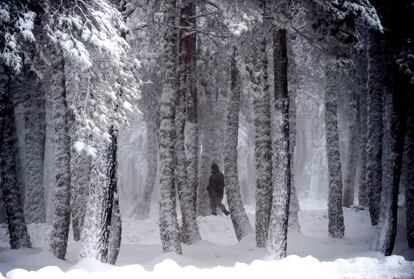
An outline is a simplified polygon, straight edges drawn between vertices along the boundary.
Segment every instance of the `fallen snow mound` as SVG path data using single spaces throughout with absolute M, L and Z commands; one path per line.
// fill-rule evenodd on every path
M 145 270 L 142 265 L 131 265 L 119 267 L 113 267 L 99 262 L 93 259 L 84 259 L 66 273 L 59 268 L 54 266 L 45 267 L 37 271 L 31 272 L 21 269 L 14 269 L 6 274 L 6 278 L 11 279 L 106 279 L 120 278 L 124 279 L 135 278 L 169 278 L 172 274 L 177 278 L 188 279 L 199 278 L 266 278 L 272 274 L 274 278 L 327 279 L 364 278 L 381 279 L 395 278 L 406 279 L 412 279 L 414 274 L 414 263 L 406 261 L 401 256 L 391 256 L 381 260 L 362 257 L 345 260 L 339 259 L 332 262 L 322 262 L 312 256 L 302 257 L 292 255 L 278 261 L 255 260 L 250 264 L 238 263 L 233 267 L 217 267 L 208 269 L 189 266 L 182 267 L 173 259 L 166 259 L 155 265 L 152 271 Z M 85 270 L 95 270 L 89 273 Z M 180 256 L 170 255 L 172 258 Z

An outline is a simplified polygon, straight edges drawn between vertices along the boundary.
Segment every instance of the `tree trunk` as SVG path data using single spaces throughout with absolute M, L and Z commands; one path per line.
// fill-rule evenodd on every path
M 382 158 L 382 142 L 383 132 L 382 109 L 382 104 L 384 81 L 384 75 L 382 65 L 383 42 L 380 34 L 375 31 L 370 31 L 368 43 L 368 78 L 367 85 L 368 89 L 367 104 L 367 143 L 366 150 L 367 154 L 366 177 L 366 183 L 369 199 L 369 209 L 372 225 L 377 225 L 379 217 L 381 196 Z
M 184 29 L 180 29 L 179 40 L 179 94 L 177 102 L 181 105 L 176 107 L 176 140 L 177 144 L 176 157 L 176 183 L 177 183 L 182 216 L 182 226 L 180 230 L 180 238 L 183 243 L 190 244 L 201 239 L 196 219 L 196 198 L 198 183 L 198 158 L 199 154 L 198 141 L 197 93 L 196 90 L 195 70 L 196 62 L 196 33 Z M 181 2 L 180 13 L 180 27 L 193 29 L 196 28 L 196 21 L 194 17 L 196 12 L 196 5 L 192 0 Z
M 255 147 L 256 169 L 256 220 L 255 224 L 256 236 L 256 243 L 257 247 L 265 247 L 266 243 L 272 204 L 272 150 L 271 127 L 270 95 L 267 69 L 268 71 L 268 62 L 266 52 L 266 47 L 267 43 L 265 38 L 261 38 L 259 42 L 260 49 L 254 49 L 251 55 L 250 60 L 251 68 L 247 68 L 253 85 L 254 96 L 255 130 Z
M 349 124 L 348 127 L 348 133 L 349 139 L 347 147 L 347 155 L 345 168 L 344 173 L 343 205 L 345 207 L 349 207 L 354 204 L 354 197 L 355 181 L 357 158 L 357 143 L 358 139 L 357 130 L 357 117 L 356 119 L 357 112 L 356 101 L 354 92 L 348 91 L 343 92 L 347 94 L 346 98 L 348 105 L 345 107 L 349 108 L 347 110 Z
M 337 69 L 339 66 L 333 62 L 329 61 L 325 69 L 326 82 L 325 93 L 325 117 L 327 158 L 328 162 L 329 182 L 328 207 L 329 229 L 329 235 L 334 238 L 342 238 L 344 235 L 344 224 L 342 204 L 342 177 L 340 156 L 338 127 L 337 120 L 337 94 L 342 91 L 340 83 L 341 72 Z
M 402 181 L 402 185 L 405 189 L 406 208 L 407 236 L 408 243 L 409 247 L 414 248 L 414 92 L 412 85 L 410 90 L 408 92 L 407 113 L 405 143 L 404 158 L 405 156 L 404 165 L 406 175 L 405 180 Z
M 67 245 L 70 222 L 70 182 L 71 178 L 70 174 L 70 140 L 68 123 L 69 119 L 69 110 L 67 102 L 65 71 L 65 64 L 62 51 L 56 47 L 51 56 L 52 58 L 52 67 L 54 70 L 52 77 L 52 84 L 50 90 L 54 91 L 53 98 L 53 117 L 55 124 L 55 137 L 56 147 L 55 154 L 56 176 L 56 188 L 52 229 L 50 245 L 50 249 L 55 256 L 61 259 L 65 257 Z
M 72 149 L 71 158 L 71 186 L 72 190 L 71 195 L 71 211 L 72 221 L 73 237 L 75 241 L 79 241 L 81 237 L 81 233 L 83 226 L 86 211 L 86 207 L 88 199 L 90 178 L 91 166 L 91 158 L 87 154 L 83 153 L 79 154 Z
M 386 46 L 382 61 L 382 68 L 387 74 L 384 84 L 383 107 L 384 137 L 383 139 L 384 145 L 382 152 L 382 185 L 380 218 L 378 224 L 378 234 L 373 244 L 374 250 L 378 251 L 386 256 L 390 256 L 393 250 L 397 231 L 397 223 L 398 199 L 403 149 L 404 151 L 405 115 L 405 104 L 406 100 L 404 87 L 408 82 L 402 79 L 398 72 L 397 65 L 393 65 L 391 50 L 391 46 Z
M 296 102 L 297 88 L 294 88 L 294 85 L 290 86 L 289 84 L 288 88 L 289 102 L 289 137 L 290 171 L 290 190 L 289 215 L 289 229 L 291 229 L 300 232 L 299 213 L 300 207 L 295 184 L 294 167 L 294 160 L 296 160 L 295 152 L 296 146 Z M 286 44 L 287 44 L 288 60 L 289 61 L 288 65 L 288 85 L 290 81 L 289 75 L 293 76 L 294 75 L 293 79 L 297 78 L 298 73 L 296 70 L 297 65 L 294 60 L 293 47 L 292 49 L 291 40 L 288 36 Z M 297 158 L 301 158 L 300 156 Z
M 86 207 L 88 199 L 90 179 L 91 167 L 92 161 L 90 156 L 83 151 L 79 153 L 74 147 L 75 142 L 78 140 L 78 132 L 80 128 L 75 119 L 71 119 L 71 159 L 70 163 L 71 167 L 71 211 L 72 223 L 73 237 L 75 241 L 79 241 L 81 238 L 81 233 L 83 226 L 86 211 Z
M 237 155 L 239 120 L 241 85 L 240 74 L 236 62 L 236 50 L 234 48 L 231 63 L 231 89 L 229 99 L 229 103 L 224 142 L 224 164 L 225 186 L 225 191 L 233 225 L 237 239 L 240 240 L 252 231 L 247 215 L 245 211 L 241 196 L 238 178 Z
M 358 122 L 359 122 L 358 126 L 359 135 L 358 150 L 360 158 L 360 167 L 359 180 L 358 185 L 359 183 L 358 201 L 359 206 L 368 206 L 368 199 L 369 201 L 368 191 L 366 183 L 366 174 L 367 154 L 366 150 L 367 138 L 367 91 L 362 89 L 361 88 L 360 93 L 357 97 L 358 109 Z
M 175 108 L 177 89 L 176 77 L 177 55 L 177 35 L 174 28 L 165 28 L 164 39 L 166 44 L 163 55 L 165 71 L 163 82 L 163 89 L 160 102 L 159 156 L 160 178 L 159 176 L 160 192 L 159 204 L 160 208 L 160 217 L 159 221 L 160 231 L 160 236 L 162 244 L 163 252 L 174 252 L 178 254 L 182 253 L 177 219 L 175 190 L 174 185 L 175 170 L 174 161 L 175 121 Z M 176 26 L 176 11 L 175 0 L 163 1 L 164 20 L 166 25 Z
M 20 77 L 25 80 L 21 80 L 23 92 L 16 92 L 27 96 L 24 102 L 24 133 L 25 157 L 24 167 L 25 187 L 25 198 L 24 209 L 27 223 L 46 223 L 46 211 L 45 194 L 43 180 L 43 167 L 45 148 L 45 104 L 44 93 L 42 89 L 40 81 L 32 71 L 25 69 L 28 72 Z M 31 65 L 25 65 L 27 68 Z
M 82 241 L 80 254 L 80 258 L 93 257 L 104 263 L 108 262 L 108 255 L 110 239 L 110 233 L 112 222 L 114 199 L 115 192 L 117 188 L 117 132 L 112 125 L 109 129 L 110 140 L 108 144 L 104 138 L 101 143 L 104 148 L 97 152 L 97 158 L 93 161 L 91 173 L 89 198 L 88 200 L 82 233 L 81 241 Z
M 286 256 L 290 196 L 291 192 L 291 152 L 289 144 L 290 139 L 289 122 L 289 101 L 287 72 L 288 66 L 286 29 L 273 29 L 273 46 L 274 68 L 275 120 L 275 129 L 273 145 L 274 146 L 273 161 L 273 166 L 274 182 L 272 194 L 272 204 L 268 235 L 266 246 L 267 253 L 276 259 L 282 258 Z
M 18 148 L 15 121 L 14 109 L 10 94 L 10 86 L 11 74 L 9 69 L 0 64 L 0 179 L 0 188 L 2 196 L 9 233 L 10 249 L 17 249 L 21 247 L 31 247 L 30 238 L 27 229 L 24 213 L 21 192 L 22 187 L 18 184 L 17 175 L 17 164 Z
M 122 233 L 122 220 L 119 205 L 118 186 L 116 183 L 114 191 L 113 204 L 112 210 L 111 223 L 109 241 L 108 245 L 109 245 L 107 260 L 108 263 L 115 265 L 120 249 L 121 245 Z M 115 173 L 116 181 L 117 183 L 118 179 L 117 173 Z

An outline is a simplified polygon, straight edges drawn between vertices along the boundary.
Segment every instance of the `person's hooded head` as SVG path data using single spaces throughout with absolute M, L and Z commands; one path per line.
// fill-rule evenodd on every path
M 215 163 L 214 162 L 211 166 L 211 170 L 212 174 L 218 174 L 219 172 L 219 168 L 217 164 Z

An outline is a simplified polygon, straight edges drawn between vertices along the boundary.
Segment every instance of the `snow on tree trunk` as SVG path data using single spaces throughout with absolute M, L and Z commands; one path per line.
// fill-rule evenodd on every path
M 357 112 L 355 94 L 349 90 L 344 91 L 346 99 L 347 104 L 344 106 L 347 108 L 348 120 L 349 121 L 347 129 L 348 131 L 348 139 L 346 164 L 344 169 L 343 194 L 343 203 L 342 201 L 344 207 L 349 207 L 354 204 L 354 195 L 355 181 L 357 158 L 357 144 L 358 136 L 357 131 Z
M 23 168 L 25 181 L 25 198 L 24 209 L 27 223 L 45 223 L 46 219 L 46 208 L 44 187 L 43 180 L 43 167 L 45 148 L 45 106 L 44 91 L 42 90 L 40 80 L 36 77 L 35 73 L 26 69 L 26 74 L 22 76 L 22 88 L 23 92 L 18 92 L 18 94 L 26 95 L 26 99 L 24 102 L 24 131 L 25 159 Z
M 231 218 L 237 239 L 240 240 L 252 231 L 241 197 L 238 176 L 237 158 L 238 156 L 237 148 L 238 142 L 239 117 L 240 105 L 241 83 L 239 71 L 236 62 L 236 48 L 233 51 L 231 62 L 231 86 L 225 134 L 224 139 L 224 166 L 225 186 L 225 190 Z
M 290 170 L 291 175 L 290 188 L 289 216 L 289 228 L 296 231 L 300 231 L 299 218 L 298 214 L 300 209 L 300 207 L 295 185 L 294 166 L 296 143 L 296 102 L 297 88 L 292 85 L 293 82 L 290 81 L 289 76 L 293 79 L 297 78 L 298 73 L 296 70 L 297 65 L 294 61 L 294 53 L 291 42 L 291 39 L 287 38 L 287 43 L 288 61 L 290 61 L 288 64 L 288 84 L 289 106 L 289 138 Z
M 18 183 L 17 176 L 17 164 L 18 148 L 13 103 L 10 94 L 10 69 L 0 64 L 0 186 L 7 225 L 8 225 L 10 245 L 11 249 L 17 249 L 21 247 L 31 247 L 30 237 L 27 231 L 23 207 L 23 203 L 21 193 L 21 187 Z
M 268 64 L 266 52 L 266 47 L 267 43 L 265 38 L 260 38 L 257 43 L 259 47 L 255 47 L 250 55 L 247 68 L 253 87 L 254 101 L 254 111 L 255 117 L 254 121 L 255 129 L 255 148 L 256 170 L 256 220 L 255 224 L 256 236 L 256 243 L 257 247 L 265 247 L 266 242 L 272 203 L 272 151 L 270 97 L 268 78 Z
M 180 230 L 180 240 L 186 244 L 190 244 L 201 239 L 196 219 L 196 198 L 198 183 L 198 158 L 199 154 L 198 131 L 197 100 L 197 94 L 195 70 L 196 62 L 196 32 L 191 33 L 185 29 L 180 29 L 179 40 L 179 84 L 178 97 L 177 101 L 180 105 L 176 107 L 176 141 L 177 145 L 176 154 L 176 183 L 177 183 L 182 216 L 182 226 Z M 196 28 L 196 19 L 194 18 L 196 11 L 196 4 L 191 0 L 181 2 L 180 11 L 180 21 L 179 23 L 181 28 Z
M 102 149 L 98 151 L 96 157 L 93 162 L 90 179 L 89 195 L 83 229 L 81 235 L 81 247 L 80 258 L 91 257 L 95 258 L 104 263 L 108 262 L 108 256 L 110 237 L 110 231 L 112 223 L 112 218 L 114 199 L 114 195 L 117 188 L 117 177 L 116 173 L 117 169 L 117 132 L 112 125 L 109 130 L 110 139 L 108 143 L 105 139 L 100 140 Z
M 358 195 L 358 204 L 361 206 L 368 206 L 368 191 L 366 183 L 366 172 L 367 154 L 366 150 L 367 136 L 367 90 L 361 90 L 359 95 L 357 96 L 358 110 L 358 131 L 359 135 L 358 150 L 360 158 L 360 165 L 359 169 L 360 169 L 358 185 L 359 185 L 358 190 L 359 190 Z
M 180 240 L 187 244 L 191 244 L 195 241 L 201 239 L 196 222 L 195 218 L 193 194 L 189 186 L 189 182 L 187 179 L 187 160 L 185 150 L 185 139 L 184 135 L 185 129 L 185 91 L 180 90 L 176 102 L 176 107 L 175 124 L 176 128 L 175 147 L 175 156 L 176 174 L 175 179 L 181 208 L 182 218 L 182 225 L 180 229 Z M 195 227 L 191 226 L 195 225 Z
M 68 102 L 74 111 L 69 119 L 69 124 L 71 152 L 70 162 L 71 174 L 71 212 L 73 237 L 75 241 L 79 241 L 81 237 L 81 231 L 83 226 L 88 198 L 91 167 L 91 158 L 83 148 L 83 143 L 86 137 L 88 137 L 85 133 L 85 124 L 83 122 L 87 117 L 85 107 L 91 105 L 90 100 L 86 100 L 79 102 L 80 97 L 88 94 L 91 83 L 91 78 L 89 75 L 79 76 L 77 64 L 71 61 L 68 61 L 65 68 L 65 73 L 67 77 L 72 77 L 67 79 L 66 83 Z
M 402 181 L 402 185 L 405 189 L 406 212 L 407 232 L 407 239 L 409 247 L 414 248 L 414 92 L 412 87 L 408 92 L 407 113 L 406 128 L 405 145 L 404 156 L 405 158 L 404 163 L 405 171 L 406 175 L 405 180 Z
M 149 121 L 147 123 L 147 150 L 146 154 L 147 162 L 147 171 L 145 179 L 144 188 L 142 194 L 139 198 L 137 202 L 137 208 L 134 212 L 134 216 L 139 220 L 143 220 L 149 217 L 151 199 L 154 188 L 156 181 L 157 170 L 158 160 L 158 145 L 157 132 L 154 123 L 148 123 Z
M 56 142 L 55 143 L 54 138 L 55 124 L 53 120 L 53 104 L 52 97 L 55 93 L 50 90 L 51 86 L 51 82 L 50 79 L 44 83 L 43 86 L 45 90 L 45 105 L 46 113 L 45 117 L 46 121 L 46 129 L 45 152 L 44 158 L 45 157 L 43 169 L 44 169 L 43 178 L 44 185 L 45 189 L 46 211 L 46 223 L 50 225 L 53 223 L 53 213 L 54 199 L 56 187 L 56 167 L 54 163 L 54 154 Z M 52 69 L 50 69 L 46 72 L 51 76 Z
M 88 200 L 91 165 L 91 158 L 84 152 L 79 153 L 72 148 L 71 153 L 71 209 L 72 223 L 73 237 L 75 241 L 79 241 L 81 237 L 81 231 L 83 227 L 84 217 L 85 219 L 86 205 Z
M 384 81 L 384 73 L 382 63 L 383 42 L 379 34 L 375 31 L 371 31 L 368 42 L 368 77 L 367 86 L 368 90 L 367 103 L 367 143 L 366 150 L 367 154 L 366 173 L 366 185 L 369 198 L 369 210 L 372 224 L 377 226 L 378 222 L 380 209 L 381 192 L 382 186 L 381 187 L 382 168 L 381 164 L 382 160 L 382 142 L 383 132 L 382 109 L 382 101 Z
M 339 139 L 337 119 L 337 94 L 342 91 L 341 86 L 340 78 L 342 74 L 338 69 L 340 61 L 336 63 L 329 61 L 325 69 L 325 117 L 326 139 L 327 157 L 329 177 L 328 211 L 329 225 L 329 235 L 334 238 L 342 238 L 344 235 L 344 224 L 342 204 L 342 177 L 339 144 Z
M 52 50 L 51 56 L 52 67 L 54 70 L 51 80 L 51 85 L 50 89 L 53 93 L 53 119 L 55 123 L 55 137 L 56 147 L 54 157 L 56 168 L 56 190 L 54 200 L 54 208 L 52 229 L 50 243 L 50 249 L 55 256 L 61 259 L 65 257 L 67 245 L 70 222 L 70 173 L 70 150 L 69 119 L 69 111 L 67 101 L 65 71 L 65 63 L 63 55 L 60 49 L 56 45 L 56 49 Z
M 177 91 L 176 73 L 177 61 L 177 35 L 174 28 L 165 28 L 163 31 L 165 44 L 163 56 L 164 71 L 163 86 L 160 102 L 160 117 L 159 140 L 159 167 L 160 171 L 159 180 L 160 189 L 159 204 L 159 211 L 160 215 L 159 220 L 160 232 L 160 236 L 162 244 L 163 252 L 174 252 L 178 254 L 182 254 L 181 245 L 179 238 L 179 231 L 177 218 L 175 189 L 174 185 L 175 181 L 174 147 L 175 135 L 175 107 Z M 163 1 L 162 6 L 164 16 L 164 21 L 166 25 L 176 26 L 176 13 L 175 0 Z
M 275 110 L 273 116 L 274 120 L 273 143 L 273 183 L 271 211 L 266 247 L 267 253 L 276 259 L 286 257 L 289 208 L 291 185 L 291 150 L 289 144 L 290 140 L 289 121 L 289 102 L 287 72 L 288 68 L 286 30 L 275 28 L 273 33 L 274 80 Z
M 121 245 L 122 231 L 122 220 L 119 206 L 118 185 L 115 185 L 113 201 L 112 213 L 111 222 L 110 232 L 109 245 L 107 260 L 107 262 L 114 265 L 118 257 Z M 115 179 L 118 180 L 118 178 Z
M 368 206 L 368 196 L 366 184 L 366 157 L 367 129 L 367 73 L 368 67 L 367 52 L 366 45 L 362 50 L 355 53 L 353 58 L 355 65 L 355 72 L 354 77 L 356 81 L 354 86 L 356 93 L 356 117 L 357 143 L 356 151 L 357 153 L 357 169 L 355 183 L 358 190 L 357 197 L 357 204 L 361 206 Z M 366 33 L 364 33 L 365 37 Z
M 75 241 L 79 241 L 81 237 L 81 231 L 83 226 L 88 198 L 91 167 L 91 157 L 85 152 L 76 149 L 76 144 L 80 137 L 79 132 L 81 128 L 77 120 L 77 119 L 70 118 L 71 152 L 70 162 L 71 174 L 71 211 L 72 223 L 73 237 Z
M 382 182 L 381 205 L 380 216 L 377 228 L 378 233 L 374 241 L 373 249 L 387 256 L 391 255 L 393 250 L 397 231 L 398 198 L 402 160 L 402 156 L 404 148 L 405 116 L 405 98 L 404 86 L 407 81 L 401 79 L 397 71 L 397 66 L 393 64 L 391 52 L 390 46 L 386 46 L 383 53 L 382 66 L 383 71 L 386 72 L 386 78 L 384 83 L 383 108 L 383 119 L 384 131 L 382 157 Z

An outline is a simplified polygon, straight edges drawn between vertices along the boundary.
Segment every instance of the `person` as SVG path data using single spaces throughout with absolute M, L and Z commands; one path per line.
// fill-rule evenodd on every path
M 209 180 L 209 184 L 207 188 L 208 192 L 209 192 L 211 211 L 212 211 L 212 215 L 217 215 L 217 214 L 216 210 L 218 206 L 221 210 L 226 216 L 229 215 L 229 210 L 228 212 L 226 208 L 222 203 L 223 194 L 224 188 L 224 175 L 221 173 L 217 164 L 213 163 L 211 167 L 211 172 L 212 172 Z

